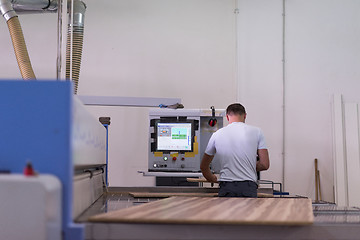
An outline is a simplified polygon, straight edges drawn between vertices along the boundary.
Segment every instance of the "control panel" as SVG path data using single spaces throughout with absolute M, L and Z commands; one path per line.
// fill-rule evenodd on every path
M 200 163 L 208 142 L 212 134 L 223 126 L 224 111 L 218 111 L 216 115 L 210 111 L 193 109 L 189 110 L 183 109 L 155 109 L 149 112 L 149 159 L 148 170 L 160 172 L 200 172 Z M 215 157 L 211 165 L 212 171 L 218 172 L 220 168 L 218 161 Z

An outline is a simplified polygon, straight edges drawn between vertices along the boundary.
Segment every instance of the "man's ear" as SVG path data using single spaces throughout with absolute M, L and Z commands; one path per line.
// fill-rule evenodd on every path
M 229 121 L 229 117 L 227 113 L 226 116 L 228 123 Z

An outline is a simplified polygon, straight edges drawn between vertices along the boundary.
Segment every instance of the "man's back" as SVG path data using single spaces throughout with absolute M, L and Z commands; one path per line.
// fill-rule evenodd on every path
M 258 128 L 245 124 L 246 114 L 245 108 L 239 103 L 229 104 L 226 110 L 226 115 L 229 125 L 215 132 L 210 139 L 202 159 L 200 166 L 203 176 L 210 182 L 219 182 L 219 197 L 257 197 L 257 183 L 256 171 L 263 171 L 268 169 L 270 165 L 268 153 L 262 131 Z M 220 176 L 219 181 L 216 175 L 211 172 L 210 166 L 215 154 L 219 156 L 221 165 Z M 257 155 L 259 159 L 257 162 Z
M 209 145 L 205 153 L 212 155 L 216 154 L 211 149 L 216 149 L 216 153 L 220 160 L 221 166 L 220 177 L 219 181 L 241 181 L 250 180 L 256 182 L 256 165 L 257 149 L 266 148 L 264 137 L 260 129 L 256 127 L 248 125 L 242 122 L 234 122 L 217 131 L 209 142 Z

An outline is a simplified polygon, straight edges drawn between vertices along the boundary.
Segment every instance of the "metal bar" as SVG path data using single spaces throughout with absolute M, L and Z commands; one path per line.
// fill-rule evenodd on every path
M 73 178 L 74 181 L 77 181 L 89 178 L 93 178 L 92 177 L 103 173 L 103 171 L 101 170 L 97 170 L 93 171 L 90 171 L 82 173 L 84 174 L 75 175 Z
M 149 176 L 166 177 L 201 177 L 203 176 L 202 173 L 186 172 L 152 172 L 138 171 L 138 173 L 142 173 L 144 177 L 145 176 Z
M 108 138 L 109 140 L 108 135 L 109 128 L 108 130 L 109 125 L 107 124 L 103 124 L 106 129 L 106 160 L 105 175 L 105 184 L 107 188 L 108 186 Z
M 315 166 L 315 201 L 318 202 L 319 200 L 319 194 L 318 190 L 319 192 L 318 185 L 319 185 L 318 182 L 318 160 L 315 158 L 314 162 Z
M 177 103 L 181 103 L 181 99 L 179 98 L 162 98 L 140 97 L 127 97 L 105 96 L 78 96 L 79 99 L 86 105 L 110 106 L 124 106 L 147 107 L 159 107 L 160 104 L 167 105 L 172 105 Z
M 26 0 L 10 0 L 13 6 L 14 10 L 18 13 L 27 13 L 46 12 L 56 12 L 57 10 L 58 2 L 54 0 L 30 0 L 32 1 Z
M 286 122 L 286 113 L 285 115 L 286 107 L 286 63 L 285 65 L 286 57 L 285 50 L 286 50 L 285 46 L 286 28 L 286 5 L 285 0 L 283 0 L 283 11 L 282 15 L 283 19 L 282 34 L 282 41 L 283 39 L 282 46 L 282 82 L 283 86 L 282 91 L 282 103 L 283 107 L 282 118 L 282 124 L 283 126 L 282 133 L 282 183 L 285 190 L 285 184 L 286 172 L 285 168 L 286 166 L 286 154 L 285 156 L 286 145 L 285 140 L 286 142 L 286 128 L 285 130 Z

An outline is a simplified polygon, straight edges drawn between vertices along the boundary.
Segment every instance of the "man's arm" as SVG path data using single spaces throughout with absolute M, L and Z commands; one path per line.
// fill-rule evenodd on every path
M 259 161 L 257 161 L 256 166 L 256 171 L 263 171 L 268 169 L 270 165 L 268 150 L 266 149 L 258 149 L 258 153 Z
M 213 174 L 210 169 L 210 164 L 214 157 L 215 156 L 207 155 L 205 152 L 201 162 L 200 167 L 202 173 L 205 178 L 210 182 L 215 183 L 217 182 L 217 178 L 216 175 Z

